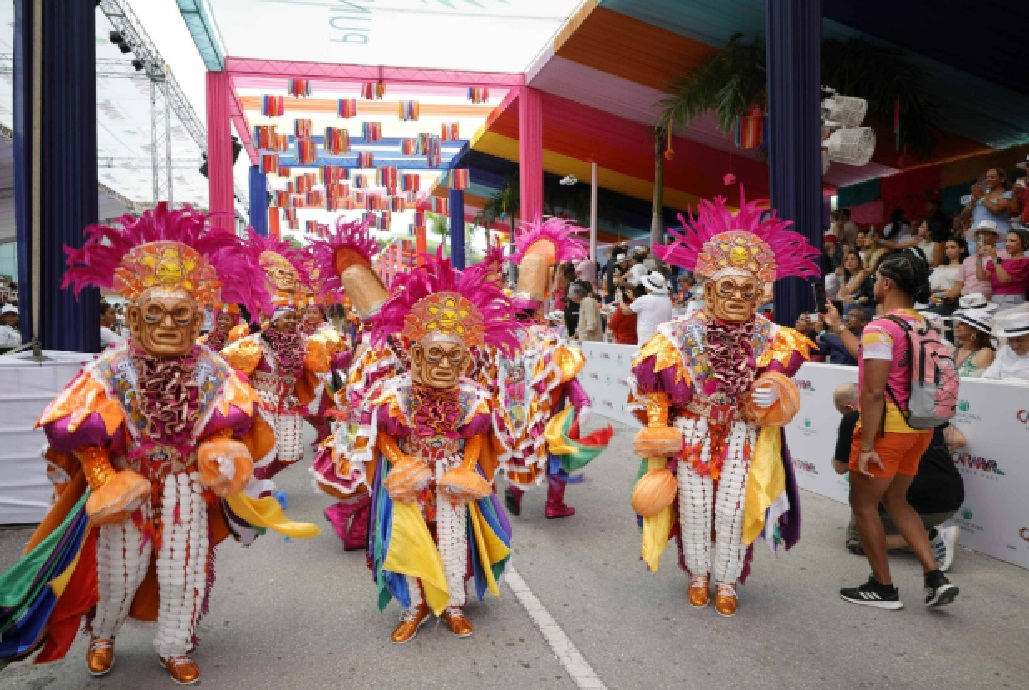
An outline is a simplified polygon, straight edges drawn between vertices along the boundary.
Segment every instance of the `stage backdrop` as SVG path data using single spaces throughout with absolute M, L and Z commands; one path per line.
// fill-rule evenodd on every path
M 1023 450 L 1029 446 L 1029 387 L 1023 384 L 965 379 L 961 383 L 959 410 L 954 423 L 966 436 L 969 446 L 953 456 L 965 483 L 965 501 L 953 522 L 962 528 L 961 545 L 1025 568 L 1029 568 L 1029 510 L 1025 509 L 1029 490 L 1029 458 Z M 799 487 L 846 504 L 848 488 L 846 476 L 835 474 L 831 464 L 840 418 L 832 402 L 832 391 L 842 382 L 856 381 L 857 368 L 813 363 L 803 365 L 795 378 L 801 393 L 802 409 L 786 430 Z M 592 399 L 595 412 L 635 428 L 640 426 L 626 408 L 629 369 L 636 347 L 586 342 L 581 346 L 588 361 L 579 379 Z

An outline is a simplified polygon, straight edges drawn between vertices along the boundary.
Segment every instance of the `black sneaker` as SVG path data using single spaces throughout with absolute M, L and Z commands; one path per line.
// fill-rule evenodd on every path
M 937 607 L 949 604 L 954 601 L 959 592 L 959 588 L 951 583 L 945 575 L 939 570 L 935 570 L 925 575 L 925 605 L 928 607 Z
M 851 603 L 892 610 L 899 610 L 903 608 L 903 604 L 899 598 L 899 591 L 894 585 L 886 586 L 881 584 L 871 576 L 866 583 L 856 588 L 841 588 L 840 593 L 841 598 Z

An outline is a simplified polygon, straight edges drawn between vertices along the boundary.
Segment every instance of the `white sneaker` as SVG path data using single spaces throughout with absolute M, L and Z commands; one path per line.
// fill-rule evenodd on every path
M 951 568 L 956 552 L 960 532 L 960 528 L 956 525 L 942 528 L 936 528 L 936 536 L 931 542 L 935 559 L 939 568 L 943 572 L 947 572 Z

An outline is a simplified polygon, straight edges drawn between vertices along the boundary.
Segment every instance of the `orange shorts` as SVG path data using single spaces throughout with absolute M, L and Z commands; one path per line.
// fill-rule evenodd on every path
M 897 474 L 916 476 L 921 456 L 927 451 L 932 439 L 932 431 L 921 433 L 905 433 L 889 432 L 876 436 L 873 446 L 885 469 L 880 469 L 874 464 L 869 464 L 868 471 L 874 478 L 890 478 Z M 853 438 L 848 468 L 853 472 L 858 472 L 858 459 L 861 451 L 862 437 L 861 426 L 856 426 Z

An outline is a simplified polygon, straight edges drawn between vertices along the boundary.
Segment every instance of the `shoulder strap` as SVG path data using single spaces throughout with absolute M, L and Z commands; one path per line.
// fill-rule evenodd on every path
M 906 320 L 891 314 L 887 314 L 882 317 L 895 323 L 901 327 L 907 337 L 909 349 L 913 349 L 913 344 L 910 337 L 911 326 Z M 892 400 L 897 408 L 904 414 L 904 411 L 900 404 L 898 399 L 892 390 L 889 384 L 888 377 L 885 388 L 886 393 Z M 885 412 L 884 417 L 885 420 Z

